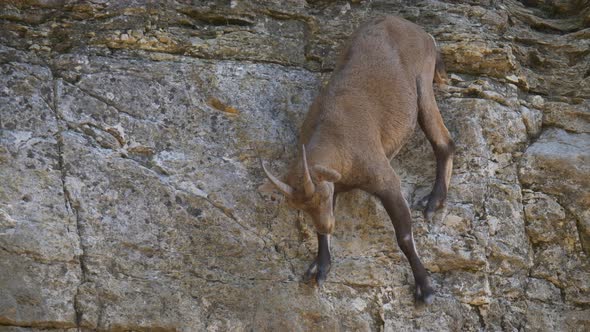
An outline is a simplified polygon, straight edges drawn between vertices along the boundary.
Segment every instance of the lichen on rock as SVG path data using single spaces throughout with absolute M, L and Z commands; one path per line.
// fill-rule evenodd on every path
M 0 237 L 0 331 L 72 331 L 76 329 L 110 331 L 341 330 L 580 331 L 590 325 L 590 182 L 590 148 L 589 7 L 587 1 L 282 1 L 88 1 L 35 1 L 0 3 Z M 396 14 L 421 25 L 436 38 L 450 74 L 449 85 L 435 87 L 440 111 L 458 147 L 447 205 L 431 222 L 424 220 L 418 203 L 432 188 L 435 164 L 431 147 L 419 129 L 391 163 L 401 177 L 403 193 L 412 207 L 416 245 L 438 293 L 432 306 L 414 307 L 411 269 L 395 241 L 394 230 L 381 204 L 369 195 L 355 191 L 338 196 L 331 275 L 321 292 L 300 280 L 316 249 L 315 232 L 304 214 L 287 207 L 281 196 L 256 192 L 264 177 L 258 161 L 261 157 L 277 172 L 284 171 L 294 156 L 298 131 L 309 105 L 333 69 L 341 45 L 361 22 L 382 14 Z

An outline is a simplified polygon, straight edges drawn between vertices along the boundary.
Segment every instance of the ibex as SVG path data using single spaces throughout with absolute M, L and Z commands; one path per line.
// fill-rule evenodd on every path
M 417 301 L 428 304 L 433 301 L 434 293 L 427 274 L 416 251 L 411 228 L 411 216 L 409 208 L 400 190 L 400 179 L 389 163 L 413 132 L 417 121 L 431 143 L 436 159 L 436 178 L 432 192 L 426 199 L 425 217 L 430 220 L 433 214 L 445 201 L 452 171 L 454 144 L 442 120 L 434 95 L 433 82 L 444 82 L 446 75 L 442 59 L 436 49 L 434 38 L 417 25 L 400 18 L 388 16 L 373 20 L 356 31 L 342 53 L 329 82 L 312 104 L 302 126 L 298 147 L 298 157 L 286 175 L 279 179 L 271 174 L 261 161 L 263 169 L 270 181 L 260 187 L 262 191 L 277 189 L 283 193 L 291 206 L 302 210 L 311 216 L 317 233 L 318 254 L 303 277 L 308 280 L 314 276 L 319 287 L 323 284 L 331 267 L 330 236 L 335 227 L 334 204 L 336 194 L 358 188 L 379 197 L 393 224 L 398 244 L 410 263 L 415 280 L 415 296 Z

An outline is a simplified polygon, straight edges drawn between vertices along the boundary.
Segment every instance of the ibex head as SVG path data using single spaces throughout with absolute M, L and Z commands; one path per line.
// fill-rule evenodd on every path
M 289 205 L 295 208 L 305 211 L 312 219 L 317 232 L 323 234 L 330 234 L 334 228 L 335 220 L 333 211 L 334 183 L 340 179 L 340 174 L 336 171 L 317 164 L 309 169 L 307 161 L 305 146 L 302 147 L 302 160 L 303 174 L 302 178 L 287 182 L 298 184 L 292 186 L 280 180 L 269 172 L 261 161 L 262 167 L 271 183 L 261 186 L 261 190 L 266 191 L 275 188 L 282 192 L 285 196 Z

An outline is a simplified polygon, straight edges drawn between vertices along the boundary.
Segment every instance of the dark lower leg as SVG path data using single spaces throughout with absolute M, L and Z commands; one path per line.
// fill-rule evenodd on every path
M 416 251 L 412 235 L 410 229 L 409 235 L 400 233 L 396 227 L 396 237 L 400 248 L 408 260 L 412 269 L 415 281 L 416 289 L 415 295 L 417 300 L 421 301 L 428 304 L 432 302 L 434 292 L 429 281 L 427 272 L 420 260 Z
M 452 159 L 454 151 L 454 145 L 452 141 L 449 141 L 446 145 L 440 145 L 432 144 L 436 159 L 436 180 L 432 192 L 429 197 L 424 213 L 426 219 L 431 219 L 435 211 L 442 207 L 446 199 L 451 174 L 452 164 Z
M 431 144 L 436 158 L 436 180 L 432 192 L 429 197 L 424 212 L 426 219 L 431 219 L 435 211 L 443 206 L 446 196 L 451 174 L 454 149 L 454 143 L 444 123 L 437 105 L 431 85 L 419 84 L 418 87 L 420 92 L 418 121 L 427 138 Z
M 410 211 L 403 197 L 399 191 L 392 191 L 379 195 L 385 208 L 389 215 L 394 227 L 398 244 L 400 248 L 410 263 L 415 280 L 416 286 L 416 299 L 428 304 L 432 301 L 434 292 L 429 281 L 427 272 L 421 262 L 415 248 L 411 226 L 411 218 Z
M 317 233 L 318 245 L 318 253 L 316 258 L 309 267 L 304 276 L 304 280 L 307 281 L 311 279 L 315 273 L 316 282 L 320 288 L 324 282 L 331 267 L 331 258 L 329 246 L 329 239 L 330 235 L 326 235 Z
M 415 246 L 410 222 L 401 221 L 398 219 L 393 223 L 396 234 L 396 239 L 400 248 L 408 260 L 412 269 L 416 284 L 416 286 L 429 286 L 428 276 L 426 271 L 418 256 Z M 409 220 L 410 218 L 409 212 L 406 217 L 406 214 L 402 212 L 397 215 L 404 215 L 404 220 Z

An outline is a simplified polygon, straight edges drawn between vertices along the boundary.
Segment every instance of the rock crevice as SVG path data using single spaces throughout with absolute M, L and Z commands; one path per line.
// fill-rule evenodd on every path
M 0 4 L 0 182 L 0 327 L 10 331 L 86 329 L 103 331 L 354 330 L 579 331 L 590 325 L 590 200 L 586 190 L 590 185 L 590 151 L 589 8 L 587 1 L 298 1 L 206 1 L 195 4 L 172 0 L 161 3 L 127 0 L 74 3 L 66 1 L 32 1 Z M 292 161 L 298 130 L 312 100 L 332 72 L 341 45 L 363 21 L 386 13 L 402 16 L 421 25 L 436 38 L 450 75 L 448 85 L 435 89 L 441 113 L 458 147 L 447 205 L 430 223 L 424 220 L 417 202 L 431 190 L 436 163 L 429 144 L 419 129 L 391 163 L 402 180 L 403 193 L 412 206 L 416 246 L 438 292 L 433 306 L 414 308 L 412 271 L 395 242 L 393 228 L 380 202 L 359 191 L 338 196 L 332 270 L 322 292 L 300 281 L 316 250 L 315 232 L 303 213 L 288 208 L 280 195 L 256 192 L 264 177 L 257 159 L 263 158 L 280 174 Z

